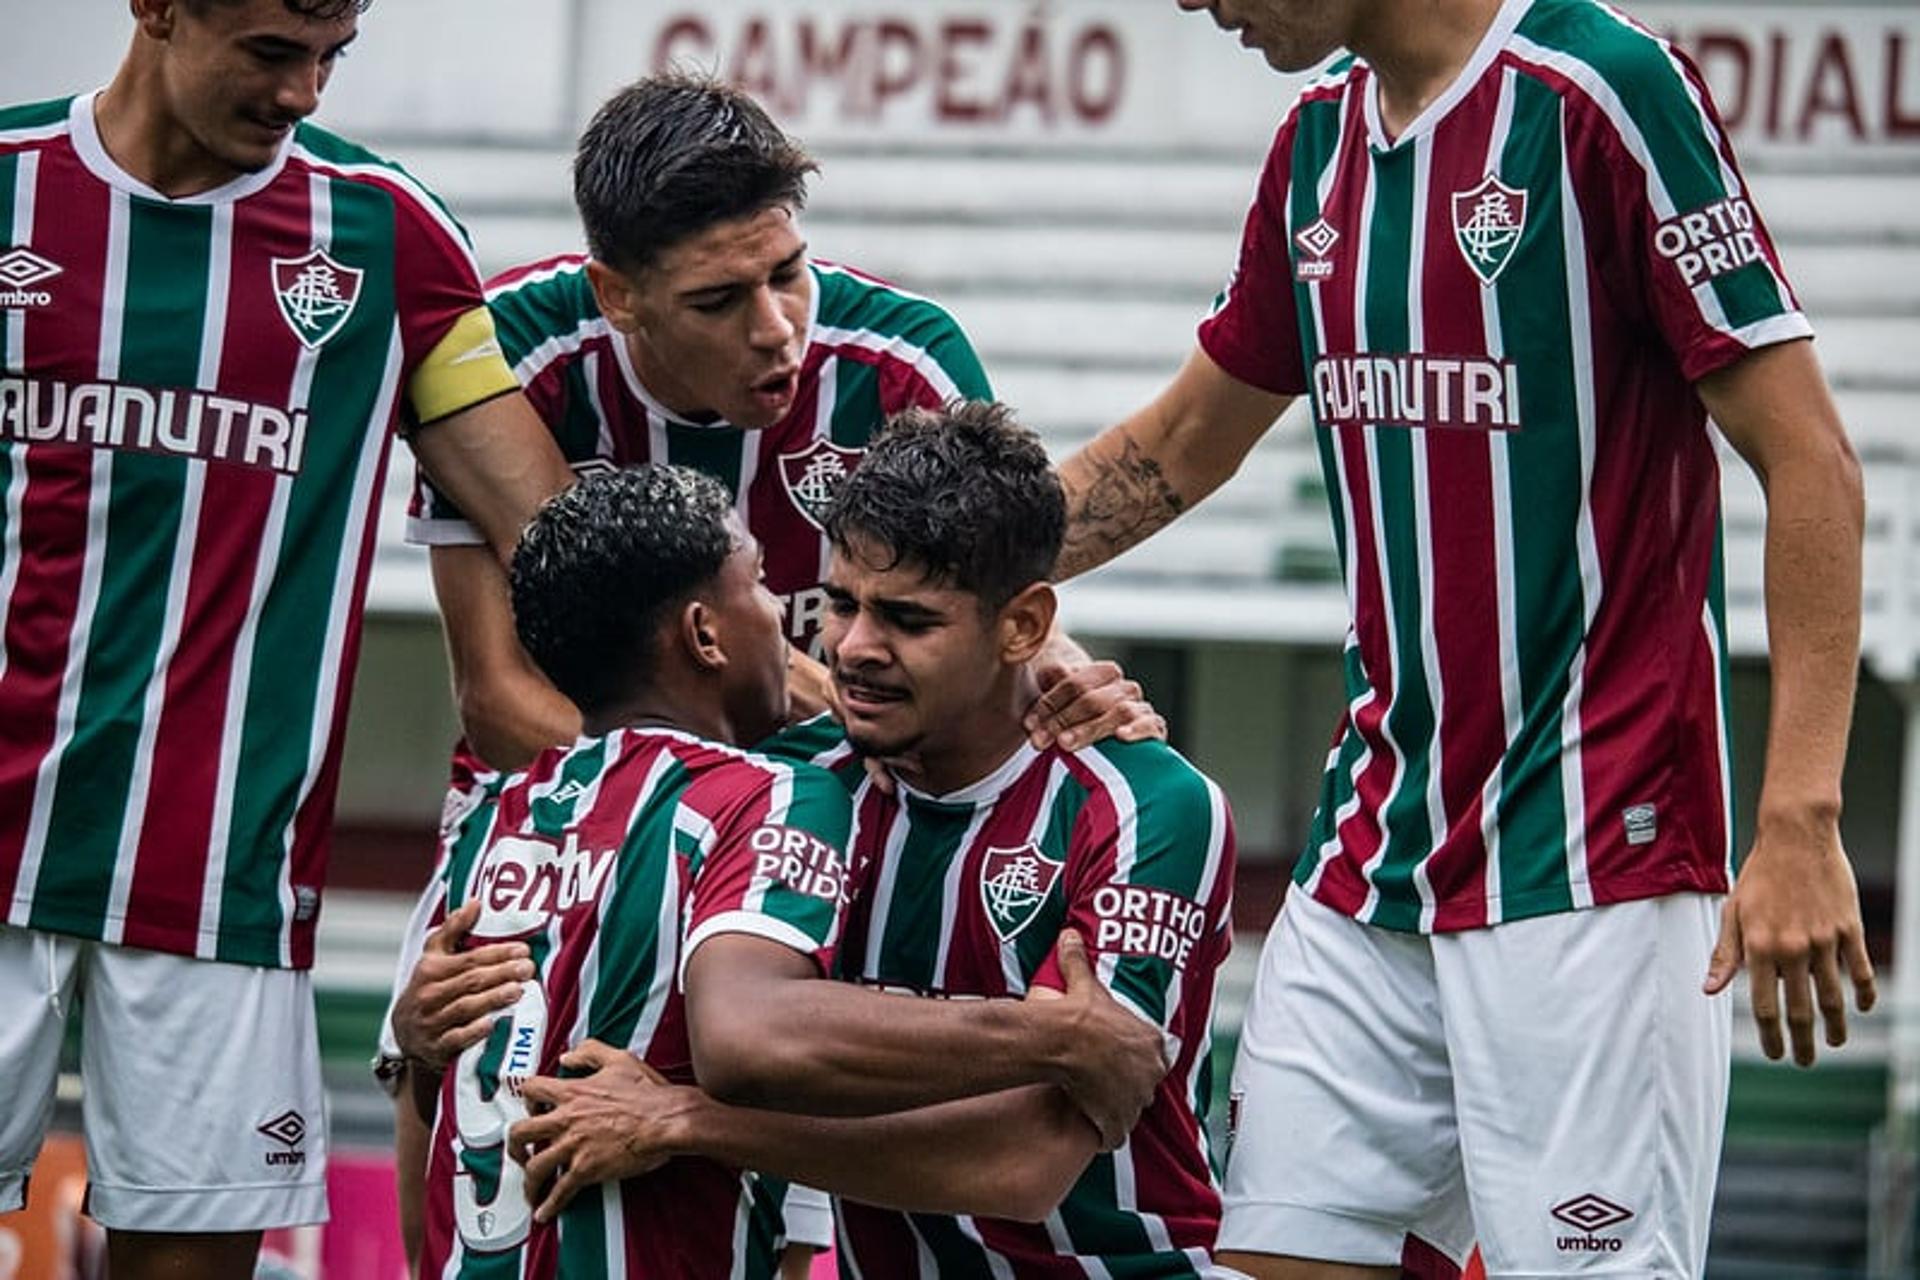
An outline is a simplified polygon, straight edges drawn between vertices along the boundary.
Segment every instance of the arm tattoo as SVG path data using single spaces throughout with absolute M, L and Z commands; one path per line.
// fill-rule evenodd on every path
M 1186 503 L 1167 480 L 1159 463 L 1130 438 L 1122 434 L 1118 456 L 1100 456 L 1089 451 L 1079 460 L 1086 473 L 1084 482 L 1068 493 L 1068 524 L 1064 544 L 1055 568 L 1055 578 L 1060 581 L 1110 560 L 1173 521 L 1185 509 Z

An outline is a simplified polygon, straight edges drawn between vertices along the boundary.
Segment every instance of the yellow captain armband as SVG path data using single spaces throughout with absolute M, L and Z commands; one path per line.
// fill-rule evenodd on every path
M 407 392 L 416 423 L 427 424 L 456 413 L 518 387 L 518 383 L 500 348 L 491 314 L 485 306 L 476 307 L 461 316 L 415 371 Z

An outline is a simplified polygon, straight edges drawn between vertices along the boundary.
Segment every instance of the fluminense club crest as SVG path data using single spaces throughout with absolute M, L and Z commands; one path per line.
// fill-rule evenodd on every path
M 817 528 L 822 528 L 827 509 L 864 453 L 861 449 L 843 447 L 823 438 L 814 441 L 807 449 L 794 453 L 780 455 L 778 459 L 781 477 L 791 501 L 804 517 Z
M 1046 855 L 1035 843 L 1029 842 L 1016 848 L 989 848 L 983 860 L 980 883 L 983 904 L 989 921 L 1002 941 L 1011 942 L 1036 918 L 1061 872 L 1063 863 Z
M 1490 173 L 1472 190 L 1452 193 L 1452 214 L 1457 243 L 1468 265 L 1485 285 L 1491 285 L 1509 262 L 1524 230 L 1527 206 L 1527 192 L 1509 187 Z
M 349 317 L 357 301 L 364 272 L 334 261 L 324 250 L 316 248 L 300 259 L 273 259 L 272 266 L 274 290 L 281 313 L 296 337 L 309 349 L 317 349 L 337 333 Z

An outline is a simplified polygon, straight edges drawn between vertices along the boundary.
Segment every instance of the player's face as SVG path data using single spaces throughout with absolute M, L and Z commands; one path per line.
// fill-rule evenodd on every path
M 953 754 L 956 746 L 996 735 L 987 721 L 1005 708 L 997 688 L 1005 676 L 995 617 L 984 609 L 978 596 L 929 579 L 920 566 L 907 562 L 884 568 L 891 555 L 856 539 L 852 553 L 834 550 L 825 587 L 829 601 L 821 635 L 850 742 L 865 754 L 885 759 Z
M 780 601 L 764 584 L 762 547 L 735 517 L 729 517 L 728 524 L 735 546 L 716 578 L 711 605 L 728 661 L 721 675 L 728 718 L 741 746 L 758 742 L 783 724 L 788 715 L 787 649 Z
M 280 0 L 245 0 L 241 3 L 215 3 L 197 12 L 175 3 L 170 8 L 156 62 L 158 91 L 163 95 L 164 123 L 178 143 L 197 153 L 192 159 L 209 180 L 219 182 L 270 165 L 294 125 L 314 112 L 339 57 L 357 33 L 357 19 L 351 12 L 337 19 L 317 20 L 289 11 Z
M 631 307 L 630 345 L 641 381 L 672 410 L 696 420 L 715 416 L 742 428 L 761 429 L 777 423 L 795 404 L 814 288 L 805 261 L 805 245 L 791 210 L 776 206 L 749 217 L 721 223 L 668 248 L 653 265 L 626 281 Z
M 1237 34 L 1243 47 L 1259 49 L 1272 68 L 1285 72 L 1303 71 L 1315 65 L 1346 44 L 1346 5 L 1337 0 L 1176 0 L 1184 11 L 1206 11 L 1223 30 Z

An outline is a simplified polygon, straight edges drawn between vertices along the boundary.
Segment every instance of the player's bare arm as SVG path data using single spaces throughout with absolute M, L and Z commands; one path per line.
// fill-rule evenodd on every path
M 475 545 L 443 545 L 430 548 L 433 587 L 444 625 L 457 708 L 463 731 L 475 751 L 490 765 L 505 772 L 521 768 L 546 747 L 571 741 L 581 733 L 580 711 L 539 672 L 520 645 L 514 631 L 505 573 L 489 548 Z
M 567 487 L 574 477 L 551 437 L 522 393 L 510 391 L 418 427 L 408 438 L 414 453 L 433 481 L 483 534 L 505 563 L 527 520 L 545 499 Z
M 1845 969 L 1860 1011 L 1871 1009 L 1876 995 L 1854 876 L 1840 837 L 1841 780 L 1858 663 L 1864 502 L 1859 469 L 1809 342 L 1795 341 L 1759 350 L 1699 382 L 1700 395 L 1727 438 L 1754 470 L 1766 492 L 1765 585 L 1772 688 L 1767 754 L 1755 838 L 1727 904 L 1705 989 L 1722 991 L 1743 962 L 1749 971 L 1754 1015 L 1764 1053 L 1779 1059 L 1790 1042 L 1794 1060 L 1804 1066 L 1814 1062 L 1816 1007 L 1830 1046 L 1846 1041 Z
M 1061 581 L 1104 563 L 1152 535 L 1232 476 L 1253 446 L 1291 402 L 1291 397 L 1276 395 L 1237 381 L 1197 347 L 1173 381 L 1148 406 L 1104 432 L 1060 465 L 1068 505 L 1068 529 L 1054 577 Z
M 511 1128 L 508 1152 L 526 1167 L 528 1195 L 542 1221 L 555 1216 L 582 1188 L 643 1173 L 676 1156 L 699 1155 L 783 1177 L 873 1205 L 913 1212 L 970 1214 L 1025 1221 L 1040 1221 L 1060 1203 L 1096 1152 L 1097 1134 L 1060 1089 L 1034 1086 L 887 1116 L 852 1119 L 822 1119 L 728 1106 L 692 1087 L 671 1085 L 629 1052 L 588 1040 L 560 1060 L 573 1078 L 538 1077 L 525 1083 L 526 1096 L 541 1112 Z
M 1093 974 L 1078 936 L 1068 930 L 1059 945 L 1066 990 L 1015 1000 L 930 1000 L 905 998 L 820 979 L 807 958 L 779 944 L 748 935 L 722 935 L 704 942 L 687 962 L 687 1017 L 696 1077 L 715 1098 L 739 1105 L 823 1115 L 869 1115 L 891 1112 L 1033 1084 L 1059 1085 L 1089 1117 L 1108 1149 L 1124 1141 L 1165 1073 L 1161 1031 L 1116 1002 Z

